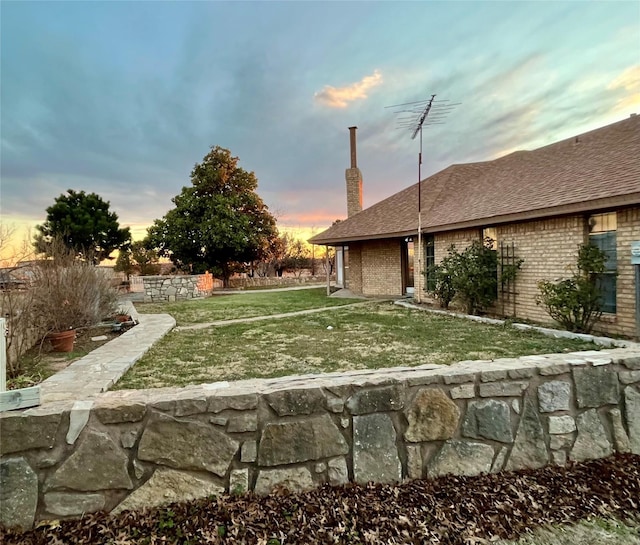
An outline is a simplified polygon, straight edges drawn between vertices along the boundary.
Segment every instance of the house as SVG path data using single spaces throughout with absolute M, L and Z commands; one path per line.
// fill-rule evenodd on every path
M 539 281 L 566 278 L 575 265 L 579 246 L 589 241 L 601 247 L 608 254 L 606 285 L 602 317 L 596 329 L 607 334 L 640 337 L 640 265 L 632 265 L 632 242 L 640 244 L 640 116 L 632 114 L 628 119 L 531 151 L 518 151 L 491 161 L 453 165 L 405 189 L 366 209 L 350 211 L 349 217 L 310 239 L 310 243 L 335 247 L 341 258 L 343 284 L 353 292 L 367 296 L 398 296 L 412 294 L 418 301 L 426 298 L 424 270 L 447 255 L 447 249 L 454 243 L 459 250 L 487 235 L 496 241 L 500 261 L 525 260 L 513 286 L 499 296 L 495 311 L 506 316 L 550 323 L 549 315 L 536 302 Z M 350 185 L 350 173 L 355 166 L 355 146 L 352 137 L 352 169 L 347 170 L 347 195 L 358 192 Z M 420 193 L 421 242 L 418 246 L 418 197 Z

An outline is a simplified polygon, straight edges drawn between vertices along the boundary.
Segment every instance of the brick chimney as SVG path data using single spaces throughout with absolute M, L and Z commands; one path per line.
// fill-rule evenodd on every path
M 345 171 L 347 195 L 347 216 L 350 217 L 356 214 L 362 210 L 362 176 L 361 172 L 357 166 L 356 147 L 356 133 L 357 127 L 349 127 L 350 135 L 350 145 L 351 167 Z

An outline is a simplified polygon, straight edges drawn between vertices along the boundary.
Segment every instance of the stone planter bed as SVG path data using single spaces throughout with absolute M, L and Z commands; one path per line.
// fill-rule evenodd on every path
M 104 391 L 156 341 L 176 323 L 167 315 L 141 315 L 140 325 L 43 383 L 43 405 L 0 415 L 2 496 L 0 524 L 28 528 L 40 520 L 78 517 L 96 511 L 118 512 L 200 497 L 252 490 L 263 495 L 282 485 L 292 491 L 302 491 L 327 484 L 336 486 L 354 482 L 394 483 L 408 479 L 435 478 L 450 474 L 467 476 L 510 470 L 543 468 L 610 456 L 613 452 L 640 454 L 640 344 L 591 338 L 608 349 L 484 361 L 465 361 L 449 366 L 430 365 L 206 384 L 191 387 L 108 392 Z
M 281 484 L 296 492 L 325 484 L 340 485 L 351 481 L 384 483 L 450 474 L 465 475 L 566 464 L 570 460 L 601 458 L 616 452 L 640 452 L 640 348 L 634 347 L 517 358 L 486 362 L 468 361 L 446 367 L 430 366 L 209 384 L 178 389 L 108 392 L 81 400 L 50 402 L 36 408 L 2 415 L 0 419 L 3 487 L 8 500 L 2 503 L 2 524 L 28 527 L 38 520 L 75 516 L 101 510 L 116 512 L 170 501 L 249 490 L 264 494 Z

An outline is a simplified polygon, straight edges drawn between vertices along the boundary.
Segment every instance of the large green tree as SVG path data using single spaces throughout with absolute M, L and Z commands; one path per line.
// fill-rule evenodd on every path
M 92 261 L 96 263 L 109 258 L 113 251 L 127 245 L 131 238 L 129 228 L 120 228 L 117 214 L 109 210 L 110 203 L 95 193 L 78 192 L 70 189 L 65 193 L 56 198 L 54 204 L 46 209 L 47 217 L 43 224 L 36 227 L 37 231 L 34 241 L 36 252 L 50 254 L 53 242 L 57 240 L 78 256 Z
M 216 146 L 191 171 L 191 186 L 183 187 L 181 193 L 172 199 L 175 207 L 161 219 L 155 221 L 148 231 L 148 244 L 159 251 L 160 255 L 169 257 L 177 267 L 197 273 L 207 270 L 222 277 L 226 286 L 232 273 L 244 269 L 247 263 L 261 258 L 261 254 L 268 245 L 267 241 L 277 235 L 275 219 L 256 192 L 258 182 L 253 172 L 248 172 L 238 166 L 238 158 L 232 156 L 229 150 Z

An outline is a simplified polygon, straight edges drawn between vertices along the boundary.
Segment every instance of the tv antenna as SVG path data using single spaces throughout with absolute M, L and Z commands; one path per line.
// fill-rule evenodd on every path
M 436 94 L 432 94 L 430 98 L 426 100 L 405 103 L 384 107 L 395 109 L 395 114 L 400 114 L 396 122 L 396 128 L 412 131 L 411 140 L 414 140 L 419 133 L 418 176 L 418 197 L 417 201 L 418 209 L 418 249 L 417 253 L 418 259 L 418 274 L 422 274 L 422 238 L 421 233 L 422 229 L 421 214 L 421 173 L 423 142 L 422 127 L 443 124 L 446 117 L 453 109 L 462 103 L 451 103 L 448 99 L 435 101 Z M 421 303 L 421 290 L 418 288 L 416 299 Z M 414 249 L 414 256 L 417 254 Z

